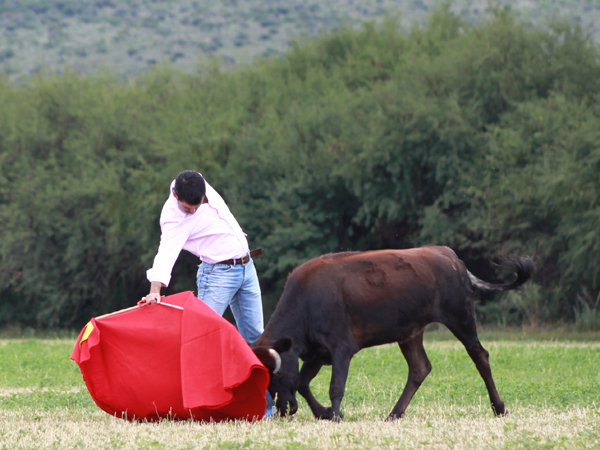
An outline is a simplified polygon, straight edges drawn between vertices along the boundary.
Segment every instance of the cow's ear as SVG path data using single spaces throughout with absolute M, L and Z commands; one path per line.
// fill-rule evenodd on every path
M 281 354 L 287 351 L 291 348 L 292 344 L 292 340 L 289 338 L 282 338 L 275 342 L 273 345 L 274 350 Z

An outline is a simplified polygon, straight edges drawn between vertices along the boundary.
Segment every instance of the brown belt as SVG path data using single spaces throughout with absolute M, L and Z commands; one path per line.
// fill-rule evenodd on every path
M 249 255 L 247 255 L 241 258 L 235 259 L 231 259 L 223 261 L 217 263 L 215 264 L 237 265 L 245 265 L 250 261 L 251 257 L 254 257 L 259 255 L 262 254 L 262 250 L 260 248 L 250 251 Z

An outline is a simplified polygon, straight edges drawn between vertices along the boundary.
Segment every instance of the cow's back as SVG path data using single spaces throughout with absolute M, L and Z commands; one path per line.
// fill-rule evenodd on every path
M 403 250 L 385 250 L 324 255 L 299 266 L 290 276 L 288 283 L 293 283 L 295 293 L 289 292 L 292 296 L 301 297 L 288 300 L 302 303 L 298 307 L 302 307 L 310 340 L 323 344 L 329 339 L 352 339 L 359 348 L 412 338 L 417 330 L 436 320 L 449 301 L 448 292 L 458 289 L 462 291 L 466 273 L 464 266 L 451 249 L 445 247 L 428 246 L 420 248 Z

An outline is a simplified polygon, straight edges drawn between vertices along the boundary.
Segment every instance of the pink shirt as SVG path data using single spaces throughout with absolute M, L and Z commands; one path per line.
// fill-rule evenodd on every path
M 180 207 L 172 192 L 175 185 L 174 180 L 171 184 L 169 199 L 165 202 L 160 216 L 161 238 L 158 252 L 155 257 L 153 267 L 147 271 L 147 277 L 149 281 L 161 282 L 164 286 L 168 286 L 171 276 L 171 271 L 182 249 L 186 250 L 199 257 L 202 261 L 212 264 L 225 260 L 242 257 L 249 253 L 248 243 L 244 233 L 221 196 L 206 182 L 206 196 L 208 203 L 202 204 L 194 214 L 185 213 Z

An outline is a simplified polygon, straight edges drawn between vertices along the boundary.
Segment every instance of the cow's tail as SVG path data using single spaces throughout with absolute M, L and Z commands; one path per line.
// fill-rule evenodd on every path
M 468 271 L 467 271 L 472 284 L 474 286 L 480 289 L 495 291 L 506 291 L 515 289 L 523 285 L 526 281 L 530 279 L 535 270 L 535 266 L 532 260 L 529 256 L 523 257 L 510 256 L 503 259 L 499 265 L 512 271 L 517 273 L 517 278 L 514 282 L 502 284 L 494 284 L 481 280 Z

